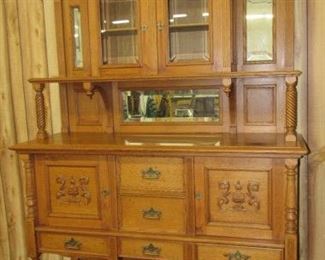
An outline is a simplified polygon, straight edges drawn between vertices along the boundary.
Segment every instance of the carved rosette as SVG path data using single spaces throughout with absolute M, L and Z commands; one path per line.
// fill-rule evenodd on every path
M 36 107 L 37 123 L 38 132 L 37 133 L 37 138 L 40 139 L 46 139 L 48 136 L 48 134 L 46 130 L 46 114 L 45 103 L 44 98 L 43 91 L 45 87 L 45 84 L 34 84 L 33 87 L 36 93 L 35 98 Z
M 297 87 L 296 89 L 297 83 L 297 77 L 287 77 L 286 80 L 286 141 L 296 141 L 296 137 L 297 117 Z
M 89 178 L 87 177 L 80 177 L 79 179 L 74 177 L 70 177 L 68 178 L 60 176 L 56 179 L 56 183 L 59 184 L 59 189 L 57 193 L 56 194 L 56 198 L 61 202 L 71 204 L 78 204 L 87 205 L 90 203 L 91 199 L 91 195 L 88 189 L 89 182 Z
M 298 161 L 296 160 L 286 160 L 285 164 L 286 166 L 287 183 L 286 202 L 286 233 L 291 234 L 296 234 L 297 230 L 297 220 L 298 222 L 297 214 L 297 189 L 296 185 L 297 169 Z
M 240 181 L 238 181 L 232 185 L 229 181 L 221 181 L 218 186 L 219 190 L 220 197 L 218 199 L 218 207 L 222 210 L 245 211 L 252 210 L 256 211 L 260 209 L 260 201 L 257 196 L 260 189 L 260 184 L 256 182 L 248 182 L 247 185 L 243 185 Z

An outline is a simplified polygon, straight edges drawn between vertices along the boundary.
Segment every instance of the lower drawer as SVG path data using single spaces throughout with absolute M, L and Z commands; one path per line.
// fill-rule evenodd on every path
M 121 221 L 120 226 L 121 230 L 126 231 L 148 232 L 155 233 L 178 233 L 183 234 L 186 230 L 186 211 L 184 199 L 168 198 L 135 197 L 129 196 L 121 196 L 120 202 L 121 207 L 120 211 Z
M 42 252 L 57 253 L 75 254 L 80 255 L 80 254 L 97 256 L 103 256 L 108 257 L 113 255 L 116 250 L 116 245 L 115 238 L 111 238 L 90 236 L 77 235 L 63 234 L 41 233 L 39 235 L 39 247 Z
M 181 243 L 177 243 L 161 241 L 152 240 L 132 239 L 121 239 L 119 242 L 119 257 L 124 257 L 121 259 L 152 259 L 154 258 L 168 260 L 184 260 L 184 245 Z
M 279 249 L 270 249 L 262 248 L 248 247 L 226 246 L 204 245 L 199 245 L 197 250 L 198 260 L 217 260 L 215 259 L 222 260 L 283 260 L 283 250 Z

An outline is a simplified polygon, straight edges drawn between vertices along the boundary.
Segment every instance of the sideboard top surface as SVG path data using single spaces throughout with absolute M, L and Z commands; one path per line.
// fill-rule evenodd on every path
M 80 133 L 76 134 L 55 134 L 44 140 L 37 139 L 16 145 L 10 148 L 21 153 L 68 152 L 98 153 L 109 152 L 125 152 L 129 151 L 140 152 L 181 153 L 187 154 L 216 153 L 246 153 L 266 155 L 275 154 L 291 155 L 295 157 L 299 157 L 308 153 L 308 149 L 302 136 L 298 136 L 297 142 L 285 142 L 285 134 L 230 134 L 180 135 L 124 135 L 110 134 L 88 133 Z

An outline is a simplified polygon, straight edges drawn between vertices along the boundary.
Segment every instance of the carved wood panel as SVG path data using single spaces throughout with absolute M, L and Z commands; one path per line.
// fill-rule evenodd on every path
M 269 203 L 271 203 L 269 196 L 271 189 L 269 181 L 271 173 L 267 171 L 226 169 L 208 169 L 206 172 L 206 177 L 208 182 L 207 187 L 208 185 L 209 222 L 216 223 L 221 223 L 225 222 L 239 225 L 242 224 L 253 225 L 257 224 L 261 225 L 265 228 L 270 225 L 269 210 Z
M 66 156 L 45 156 L 38 159 L 36 164 L 37 178 L 37 192 L 39 200 L 39 212 L 41 224 L 53 226 L 60 226 L 79 227 L 82 222 L 83 227 L 96 228 L 112 226 L 112 222 L 113 208 L 112 203 L 114 194 L 112 186 L 108 178 L 109 171 L 107 158 L 104 156 Z
M 212 158 L 195 158 L 195 198 L 196 220 L 196 233 L 206 235 L 231 236 L 247 238 L 259 238 L 270 239 L 281 236 L 281 231 L 284 232 L 284 223 L 283 212 L 285 207 L 283 177 L 284 163 L 276 160 L 257 158 Z

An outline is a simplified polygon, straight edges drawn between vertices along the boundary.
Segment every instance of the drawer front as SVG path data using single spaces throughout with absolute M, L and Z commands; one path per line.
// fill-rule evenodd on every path
M 167 192 L 178 192 L 183 193 L 185 184 L 184 173 L 184 166 L 183 159 L 179 158 L 143 157 L 119 157 L 120 185 L 121 192 L 144 191 Z
M 74 254 L 91 254 L 95 256 L 113 256 L 116 251 L 116 243 L 115 238 L 109 238 L 89 236 L 77 235 L 63 234 L 41 233 L 39 236 L 39 247 L 42 252 L 50 252 L 54 253 L 59 252 L 63 252 Z
M 186 213 L 184 199 L 164 198 L 138 197 L 121 196 L 120 201 L 120 219 L 121 217 L 120 229 L 127 231 L 149 232 L 170 233 L 185 233 L 185 219 Z
M 198 246 L 197 254 L 198 254 L 197 260 L 216 260 L 214 259 L 223 260 L 279 260 L 283 260 L 283 250 L 277 249 L 265 249 L 244 247 L 226 246 L 223 247 L 219 246 L 209 246 L 203 245 L 205 246 Z
M 112 221 L 112 210 L 114 202 L 111 181 L 109 177 L 112 171 L 109 170 L 109 159 L 104 156 L 72 156 L 42 156 L 37 158 L 36 163 L 36 176 L 37 196 L 39 204 L 39 213 L 41 225 L 58 226 L 100 228 L 110 228 Z
M 284 227 L 284 203 L 285 199 L 284 188 L 284 178 L 283 169 L 278 162 L 269 159 L 247 158 L 197 158 L 195 161 L 196 223 L 196 233 L 201 234 L 234 237 L 252 238 L 263 239 L 283 239 Z
M 127 239 L 121 239 L 119 246 L 119 256 L 121 257 L 134 258 L 138 257 L 142 259 L 150 259 L 155 258 L 169 260 L 184 260 L 184 248 L 183 244 L 179 243 L 174 243 L 166 242 L 151 240 Z

